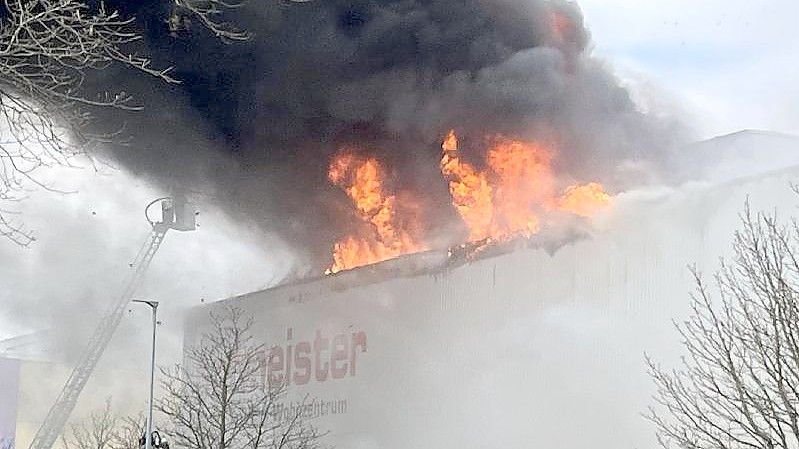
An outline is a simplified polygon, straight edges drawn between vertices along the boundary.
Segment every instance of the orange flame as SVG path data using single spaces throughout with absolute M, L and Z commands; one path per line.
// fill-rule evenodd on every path
M 472 165 L 462 161 L 458 153 L 458 142 L 454 131 L 450 131 L 447 137 L 442 144 L 443 154 L 440 165 L 443 175 L 449 182 L 449 188 L 453 204 L 469 229 L 469 240 L 473 241 L 485 239 L 492 234 L 493 212 L 493 203 L 492 190 L 484 173 L 477 172 Z
M 558 202 L 558 209 L 581 216 L 588 217 L 592 216 L 606 207 L 610 202 L 610 195 L 605 192 L 601 184 L 592 182 L 584 185 L 576 185 L 568 187 L 564 192 Z
M 539 144 L 518 141 L 497 137 L 489 150 L 487 161 L 489 167 L 496 177 L 496 198 L 498 227 L 501 233 L 499 237 L 518 235 L 530 236 L 540 231 L 540 220 L 535 209 L 552 197 L 554 179 L 551 168 L 552 152 Z
M 611 200 L 602 185 L 594 182 L 582 185 L 574 184 L 559 194 L 552 164 L 556 155 L 554 150 L 540 143 L 515 140 L 497 136 L 490 139 L 485 161 L 486 169 L 480 170 L 462 159 L 455 131 L 450 131 L 442 143 L 441 172 L 448 183 L 452 204 L 469 230 L 468 241 L 482 246 L 490 242 L 508 240 L 520 236 L 529 237 L 539 232 L 542 226 L 542 214 L 558 211 L 588 218 L 608 206 Z M 419 203 L 402 191 L 402 201 L 386 187 L 384 169 L 376 158 L 360 156 L 351 151 L 342 151 L 331 160 L 328 171 L 328 179 L 347 193 L 363 225 L 358 232 L 338 241 L 333 248 L 333 263 L 325 273 L 329 274 L 394 258 L 404 254 L 425 250 L 429 247 L 420 237 L 422 227 L 417 224 L 414 212 Z
M 568 187 L 560 199 L 556 194 L 556 178 L 552 169 L 553 151 L 540 143 L 522 141 L 499 137 L 492 139 L 487 155 L 487 170 L 479 172 L 471 165 L 462 161 L 458 154 L 457 135 L 451 130 L 442 145 L 441 171 L 448 181 L 453 204 L 469 229 L 469 241 L 476 241 L 488 238 L 495 240 L 504 240 L 518 236 L 530 236 L 539 232 L 541 226 L 540 211 L 551 210 L 554 204 L 558 210 L 582 216 L 593 215 L 609 203 L 610 198 L 599 183 Z
M 360 217 L 368 226 L 369 231 L 362 237 L 350 236 L 334 244 L 333 263 L 327 271 L 329 274 L 393 258 L 403 254 L 427 249 L 415 241 L 408 232 L 399 225 L 396 212 L 396 196 L 385 193 L 383 180 L 384 176 L 383 169 L 376 159 L 359 157 L 347 152 L 343 152 L 333 158 L 328 171 L 328 178 L 334 184 L 344 189 L 354 204 Z
M 552 11 L 550 15 L 550 30 L 552 34 L 559 42 L 563 42 L 567 40 L 569 36 L 575 32 L 575 25 L 570 17 L 561 11 Z

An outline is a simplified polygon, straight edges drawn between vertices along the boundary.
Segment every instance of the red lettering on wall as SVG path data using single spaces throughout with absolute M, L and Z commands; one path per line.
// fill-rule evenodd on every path
M 286 333 L 287 341 L 285 348 L 278 346 L 270 348 L 266 363 L 266 379 L 269 384 L 277 384 L 285 382 L 298 385 L 304 385 L 313 379 L 318 382 L 323 382 L 329 379 L 339 379 L 356 376 L 357 354 L 367 352 L 367 337 L 365 332 L 361 331 L 338 334 L 331 339 L 324 336 L 321 330 L 316 330 L 313 341 L 302 341 L 292 344 L 294 332 L 292 328 L 288 328 Z
M 362 331 L 356 333 L 352 333 L 351 345 L 350 360 L 350 376 L 355 376 L 356 370 L 357 349 L 360 348 L 361 352 L 366 352 L 367 348 L 366 333 Z
M 331 359 L 331 374 L 334 379 L 341 379 L 347 374 L 349 365 L 346 361 L 349 356 L 349 341 L 346 334 L 339 334 L 334 337 L 333 342 L 333 353 Z
M 271 385 L 279 384 L 284 381 L 284 377 L 282 373 L 284 369 L 284 357 L 282 348 L 276 346 L 271 348 L 268 363 L 268 383 Z
M 293 376 L 293 382 L 298 385 L 304 385 L 311 379 L 311 360 L 309 356 L 311 352 L 311 346 L 309 342 L 304 341 L 297 344 L 295 348 L 295 356 L 294 365 L 296 370 Z
M 329 363 L 327 362 L 322 363 L 322 351 L 326 351 L 329 346 L 328 339 L 322 337 L 321 331 L 317 330 L 316 333 L 316 337 L 314 341 L 315 365 L 316 366 L 315 375 L 316 380 L 320 382 L 327 380 L 329 367 Z

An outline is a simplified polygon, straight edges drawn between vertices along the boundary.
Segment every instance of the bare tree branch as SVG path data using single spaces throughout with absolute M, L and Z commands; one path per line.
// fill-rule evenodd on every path
M 251 37 L 250 33 L 237 27 L 230 23 L 223 20 L 222 16 L 226 13 L 239 8 L 243 6 L 245 2 L 236 0 L 224 1 L 226 0 L 175 0 L 176 9 L 170 18 L 169 24 L 171 29 L 175 31 L 188 26 L 183 20 L 182 10 L 186 12 L 188 16 L 197 18 L 203 26 L 224 42 L 246 41 Z
M 90 130 L 94 120 L 92 112 L 101 109 L 111 109 L 137 111 L 143 109 L 128 92 L 109 86 L 96 93 L 86 91 L 85 81 L 92 73 L 102 71 L 114 66 L 131 69 L 168 83 L 178 82 L 171 74 L 171 67 L 154 68 L 151 59 L 132 50 L 141 37 L 132 17 L 122 18 L 118 11 L 106 9 L 104 3 L 90 0 L 0 0 L 0 235 L 26 247 L 35 238 L 17 221 L 8 217 L 9 206 L 23 198 L 29 189 L 56 190 L 41 179 L 41 168 L 71 165 L 76 156 L 87 156 L 93 165 L 96 145 L 119 140 L 119 130 L 103 133 Z M 223 20 L 225 14 L 242 6 L 244 2 L 237 0 L 174 0 L 173 13 L 168 22 L 170 28 L 181 27 L 193 18 L 224 42 L 244 41 L 250 34 Z
M 186 365 L 178 365 L 170 369 L 162 369 L 164 395 L 157 405 L 157 409 L 168 418 L 171 424 L 168 432 L 172 440 L 180 447 L 199 449 L 239 449 L 316 448 L 321 434 L 302 417 L 303 406 L 297 407 L 294 413 L 286 419 L 278 412 L 287 389 L 284 384 L 270 384 L 266 381 L 265 370 L 267 363 L 264 346 L 255 342 L 251 334 L 252 320 L 244 317 L 241 309 L 229 308 L 221 315 L 211 315 L 212 331 L 203 335 L 200 344 L 186 351 Z
M 70 426 L 69 431 L 62 435 L 62 444 L 65 449 L 139 449 L 139 440 L 143 432 L 143 416 L 120 418 L 113 413 L 110 399 L 108 399 L 103 409 L 93 413 L 85 420 Z
M 159 69 L 151 67 L 151 59 L 126 50 L 141 37 L 132 27 L 133 18 L 121 18 L 118 12 L 107 10 L 101 2 L 96 8 L 81 0 L 3 0 L 0 10 L 0 204 L 21 199 L 28 188 L 53 189 L 36 176 L 40 168 L 61 165 L 69 166 L 76 155 L 91 155 L 94 145 L 113 139 L 114 133 L 102 135 L 88 131 L 92 121 L 91 108 L 109 108 L 131 110 L 141 109 L 126 92 L 112 89 L 92 95 L 84 90 L 84 81 L 91 72 L 103 70 L 113 65 L 127 67 L 170 83 L 177 82 L 170 75 L 170 68 Z M 0 234 L 22 245 L 29 244 L 34 238 L 22 226 L 13 222 L 0 211 Z
M 686 352 L 680 368 L 666 370 L 648 358 L 651 375 L 657 387 L 655 403 L 647 416 L 656 426 L 661 446 L 700 449 L 799 449 L 799 224 L 794 220 L 782 225 L 775 213 L 752 213 L 748 203 L 741 217 L 741 229 L 735 234 L 732 261 L 722 261 L 722 268 L 715 274 L 712 292 L 698 271 L 693 270 L 697 290 L 692 297 L 692 317 L 677 326 Z
M 111 449 L 141 449 L 140 441 L 146 430 L 145 424 L 147 420 L 142 412 L 136 416 L 130 416 L 120 419 L 113 437 L 108 446 Z

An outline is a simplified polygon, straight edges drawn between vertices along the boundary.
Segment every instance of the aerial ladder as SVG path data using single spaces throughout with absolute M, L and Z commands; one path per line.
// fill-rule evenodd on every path
M 142 283 L 145 274 L 153 258 L 161 245 L 168 230 L 187 231 L 194 230 L 196 226 L 195 219 L 196 212 L 180 195 L 174 198 L 166 197 L 155 199 L 145 207 L 145 217 L 153 229 L 130 265 L 133 270 L 129 277 L 121 294 L 100 322 L 90 339 L 88 344 L 66 382 L 60 393 L 31 442 L 29 449 L 50 449 L 61 434 L 71 413 L 75 407 L 81 393 L 123 317 L 132 298 Z M 161 220 L 157 221 L 151 217 L 151 211 L 157 204 L 161 204 Z

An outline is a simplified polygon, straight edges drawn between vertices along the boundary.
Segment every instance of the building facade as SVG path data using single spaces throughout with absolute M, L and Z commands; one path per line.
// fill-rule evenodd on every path
M 266 377 L 291 383 L 286 411 L 307 395 L 315 401 L 307 413 L 321 429 L 329 431 L 327 443 L 343 448 L 416 448 L 423 447 L 604 449 L 656 447 L 652 426 L 640 416 L 651 403 L 652 386 L 644 359 L 644 353 L 667 365 L 677 363 L 681 346 L 671 321 L 686 316 L 692 284 L 689 264 L 709 275 L 718 267 L 718 257 L 728 254 L 739 214 L 748 198 L 754 209 L 784 208 L 792 214 L 797 199 L 789 184 L 799 179 L 799 168 L 789 168 L 711 183 L 688 183 L 676 188 L 649 189 L 618 195 L 610 212 L 595 219 L 588 234 L 570 238 L 535 241 L 504 254 L 459 260 L 443 252 L 423 253 L 351 271 L 232 298 L 195 309 L 188 320 L 185 346 L 197 344 L 208 329 L 208 314 L 227 306 L 239 308 L 256 319 L 256 337 L 274 351 Z

